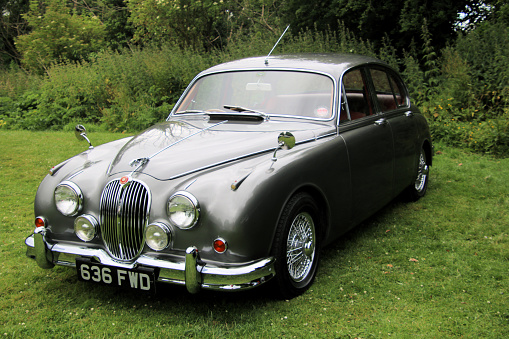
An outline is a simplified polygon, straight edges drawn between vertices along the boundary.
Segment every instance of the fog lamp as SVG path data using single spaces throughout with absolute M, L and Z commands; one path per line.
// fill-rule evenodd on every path
M 82 241 L 88 242 L 94 239 L 97 234 L 98 222 L 93 216 L 89 215 L 83 215 L 76 218 L 74 223 L 74 227 L 75 233 Z
M 145 241 L 148 246 L 155 251 L 159 251 L 163 250 L 168 247 L 172 240 L 172 235 L 169 227 L 162 223 L 155 223 L 148 225 L 145 231 Z

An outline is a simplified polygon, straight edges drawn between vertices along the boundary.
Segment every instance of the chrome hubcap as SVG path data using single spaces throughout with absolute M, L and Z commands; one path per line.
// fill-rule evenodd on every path
M 429 171 L 429 167 L 426 162 L 426 158 L 424 152 L 425 151 L 421 151 L 419 159 L 418 172 L 417 177 L 415 183 L 415 187 L 416 191 L 421 192 L 424 190 L 426 184 L 427 178 Z
M 298 214 L 293 221 L 288 234 L 287 243 L 287 265 L 290 276 L 295 282 L 303 281 L 311 271 L 315 254 L 316 239 L 314 222 L 311 216 L 307 213 L 303 212 Z

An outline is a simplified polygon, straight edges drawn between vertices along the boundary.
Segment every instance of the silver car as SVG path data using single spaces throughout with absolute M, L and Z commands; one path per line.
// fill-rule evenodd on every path
M 189 85 L 165 122 L 159 123 L 136 136 L 93 147 L 52 168 L 39 187 L 35 200 L 35 232 L 26 239 L 27 255 L 45 269 L 58 265 L 76 267 L 79 280 L 142 290 L 154 290 L 158 282 L 184 285 L 191 294 L 206 289 L 230 291 L 255 287 L 271 280 L 282 297 L 289 298 L 303 293 L 314 281 L 322 248 L 402 194 L 415 201 L 426 193 L 432 157 L 432 145 L 427 122 L 410 100 L 408 91 L 397 72 L 379 60 L 366 56 L 326 54 L 322 55 L 297 55 L 250 58 L 218 65 L 202 72 Z M 82 125 L 76 127 L 77 136 L 90 142 Z

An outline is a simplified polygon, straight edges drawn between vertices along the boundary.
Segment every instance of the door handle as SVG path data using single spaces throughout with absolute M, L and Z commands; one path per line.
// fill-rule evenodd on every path
M 382 119 L 379 119 L 375 121 L 375 125 L 379 126 L 383 126 L 387 124 L 387 120 L 384 118 L 380 118 Z
M 412 117 L 413 116 L 413 112 L 411 111 L 407 111 L 406 113 L 405 111 L 405 116 L 408 117 Z

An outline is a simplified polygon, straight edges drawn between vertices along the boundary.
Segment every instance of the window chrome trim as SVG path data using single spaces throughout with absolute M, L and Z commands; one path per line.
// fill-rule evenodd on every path
M 325 76 L 333 81 L 332 96 L 332 114 L 330 118 L 325 119 L 293 115 L 274 114 L 266 113 L 269 117 L 282 117 L 297 118 L 307 120 L 326 122 L 324 121 L 333 121 L 336 119 L 337 111 L 337 101 L 338 83 L 336 78 L 329 73 L 315 70 L 294 68 L 256 68 L 231 69 L 216 71 L 208 73 L 200 73 L 192 80 L 178 100 L 166 120 L 168 121 L 173 117 L 177 117 L 187 115 L 201 114 L 199 113 L 185 113 L 177 114 L 176 108 L 179 107 L 183 100 L 187 95 L 198 80 L 211 75 L 227 73 L 252 72 L 273 72 L 271 71 L 309 73 Z

